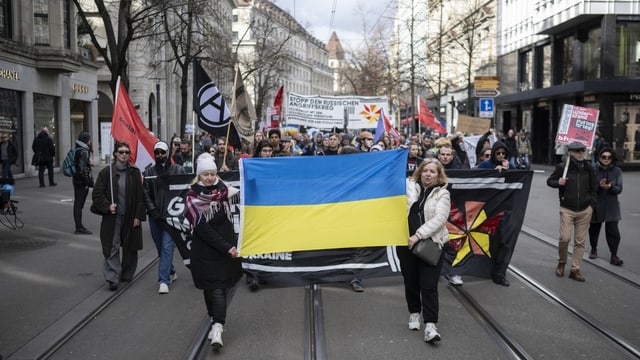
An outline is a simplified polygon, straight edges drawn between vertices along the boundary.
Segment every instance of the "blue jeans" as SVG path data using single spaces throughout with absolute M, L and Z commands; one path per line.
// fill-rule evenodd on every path
M 10 160 L 6 159 L 8 160 L 2 160 L 2 178 L 7 179 L 13 179 L 12 173 L 11 170 L 11 165 Z
M 170 275 L 175 273 L 175 269 L 172 263 L 175 243 L 168 230 L 165 229 L 161 221 L 159 221 L 150 217 L 149 219 L 150 231 L 157 250 L 159 259 L 158 274 L 158 283 L 170 284 Z

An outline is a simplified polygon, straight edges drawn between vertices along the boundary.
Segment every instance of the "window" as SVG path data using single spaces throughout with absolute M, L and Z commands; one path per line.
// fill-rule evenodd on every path
M 562 49 L 561 54 L 562 58 L 561 59 L 562 63 L 561 68 L 561 84 L 565 84 L 571 82 L 575 80 L 574 75 L 574 61 L 573 59 L 576 40 L 574 36 L 567 36 L 561 40 L 561 45 Z
M 63 0 L 63 24 L 64 40 L 63 38 L 65 48 L 70 49 L 71 47 L 71 5 L 70 0 Z
M 601 28 L 596 28 L 589 31 L 588 34 L 587 39 L 584 44 L 582 56 L 583 58 L 584 70 L 583 79 L 586 80 L 596 79 L 600 78 L 601 40 Z
M 11 0 L 0 0 L 0 37 L 10 39 L 12 36 L 11 11 Z
M 636 22 L 637 23 L 618 23 L 616 31 L 616 55 L 617 61 L 615 67 L 615 76 L 626 77 L 635 77 L 640 76 L 640 23 Z
M 37 45 L 49 45 L 49 9 L 48 0 L 34 0 L 34 43 Z
M 530 50 L 528 50 L 519 54 L 519 65 L 518 63 L 519 75 L 518 79 L 519 85 L 519 91 L 527 91 L 533 89 L 533 52 Z

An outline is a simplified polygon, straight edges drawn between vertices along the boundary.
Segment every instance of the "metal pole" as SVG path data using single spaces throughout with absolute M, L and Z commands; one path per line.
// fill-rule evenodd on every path
M 158 139 L 161 139 L 161 116 L 160 109 L 161 111 L 160 100 L 160 85 L 158 82 L 156 85 L 156 89 L 157 97 L 156 95 L 157 115 L 157 135 Z

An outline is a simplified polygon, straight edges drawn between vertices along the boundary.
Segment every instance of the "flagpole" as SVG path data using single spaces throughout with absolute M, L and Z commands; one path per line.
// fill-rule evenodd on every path
M 195 173 L 195 139 L 196 133 L 195 118 L 196 116 L 195 111 L 192 111 L 192 152 L 192 156 L 191 154 L 192 160 L 192 169 Z

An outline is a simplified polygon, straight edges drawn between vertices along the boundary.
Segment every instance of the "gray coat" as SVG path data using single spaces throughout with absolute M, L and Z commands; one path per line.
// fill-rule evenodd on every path
M 592 217 L 591 223 L 614 222 L 621 220 L 620 204 L 617 196 L 623 191 L 623 181 L 621 169 L 613 165 L 605 168 L 598 164 L 595 169 L 596 176 L 599 185 L 601 179 L 605 179 L 614 185 L 608 190 L 603 189 L 598 185 L 597 192 L 597 205 Z

